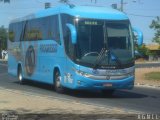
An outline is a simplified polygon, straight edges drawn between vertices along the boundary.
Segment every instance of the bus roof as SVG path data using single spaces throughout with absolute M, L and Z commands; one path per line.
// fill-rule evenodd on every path
M 23 21 L 26 20 L 30 19 L 43 17 L 57 14 L 62 13 L 68 14 L 76 17 L 85 18 L 99 19 L 114 20 L 126 20 L 128 19 L 127 15 L 117 10 L 110 8 L 103 7 L 91 6 L 77 6 L 77 5 L 73 7 L 71 7 L 68 5 L 61 5 L 61 6 L 50 8 L 43 10 L 40 11 L 34 14 L 29 15 L 22 18 L 19 18 L 12 21 L 13 22 Z

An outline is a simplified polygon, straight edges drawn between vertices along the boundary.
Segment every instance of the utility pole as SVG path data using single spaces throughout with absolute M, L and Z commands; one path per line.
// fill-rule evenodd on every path
M 125 2 L 123 1 L 125 0 L 121 0 L 120 3 L 120 11 L 124 12 L 124 5 L 129 3 Z M 138 1 L 136 0 L 132 0 L 133 3 L 136 3 Z M 141 0 L 139 0 L 139 1 L 140 1 Z
M 45 9 L 51 8 L 51 3 L 50 2 L 46 2 L 45 5 Z
M 123 7 L 124 3 L 123 0 L 121 0 L 121 5 L 120 9 L 123 13 Z
M 96 2 L 94 3 L 97 3 L 97 0 L 93 0 Z M 92 3 L 94 1 L 92 0 L 91 0 Z

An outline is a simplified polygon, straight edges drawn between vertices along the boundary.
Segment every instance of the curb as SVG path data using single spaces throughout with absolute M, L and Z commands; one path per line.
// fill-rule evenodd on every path
M 160 89 L 160 86 L 152 85 L 146 84 L 136 83 L 135 86 L 138 87 L 153 88 L 156 89 Z
M 156 61 L 158 62 L 135 62 L 135 64 L 149 64 L 160 63 L 160 61 Z

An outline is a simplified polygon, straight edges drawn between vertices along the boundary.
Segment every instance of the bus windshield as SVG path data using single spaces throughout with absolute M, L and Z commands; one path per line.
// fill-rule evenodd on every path
M 82 19 L 84 20 L 79 20 L 77 24 L 77 31 L 78 37 L 76 49 L 76 61 L 83 64 L 87 64 L 93 66 L 98 58 L 99 56 L 104 57 L 99 61 L 99 65 L 100 67 L 109 66 L 118 66 L 116 59 L 118 59 L 122 65 L 133 63 L 134 59 L 133 39 L 132 34 L 131 27 L 129 23 L 129 21 L 112 21 L 94 20 L 90 20 Z M 102 55 L 100 55 L 100 51 L 101 52 L 104 47 L 106 52 Z

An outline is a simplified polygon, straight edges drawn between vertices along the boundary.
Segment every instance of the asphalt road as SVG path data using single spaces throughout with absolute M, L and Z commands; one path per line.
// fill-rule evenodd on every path
M 101 94 L 98 92 L 70 91 L 69 90 L 65 93 L 67 94 L 58 94 L 52 90 L 52 87 L 48 85 L 43 85 L 38 83 L 28 82 L 24 85 L 20 85 L 18 82 L 17 78 L 14 77 L 7 74 L 7 66 L 5 65 L 0 64 L 0 87 L 2 87 L 6 89 L 15 90 L 20 90 L 21 92 L 25 92 L 29 94 L 32 94 L 37 96 L 41 96 L 46 95 L 51 99 L 53 98 L 54 99 L 55 97 L 62 100 L 75 100 L 83 103 L 90 104 L 103 107 L 110 107 L 110 108 L 114 107 L 128 111 L 134 111 L 138 113 L 140 112 L 147 113 L 160 113 L 160 89 L 146 88 L 135 87 L 133 90 L 119 90 L 115 92 L 112 96 L 105 96 Z

